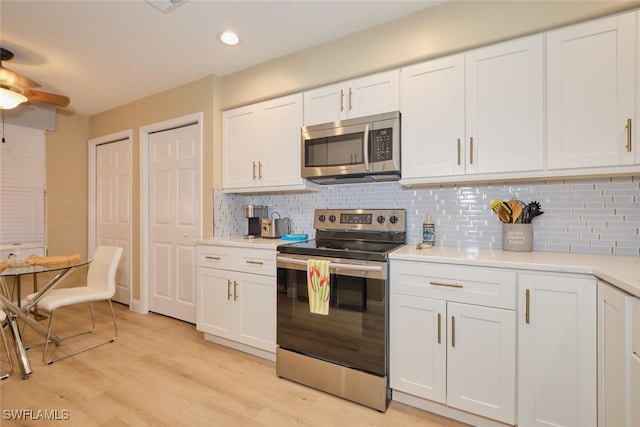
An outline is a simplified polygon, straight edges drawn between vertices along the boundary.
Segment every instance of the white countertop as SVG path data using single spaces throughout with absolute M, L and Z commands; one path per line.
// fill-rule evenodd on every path
M 220 245 L 241 247 L 254 248 L 267 249 L 271 248 L 275 250 L 278 245 L 292 242 L 288 241 L 284 241 L 278 238 L 276 239 L 261 238 L 246 239 L 241 236 L 233 237 L 217 238 L 200 240 L 196 242 L 197 244 L 214 245 Z
M 471 249 L 447 247 L 436 247 L 418 250 L 415 244 L 408 244 L 390 253 L 390 259 L 426 262 L 432 262 L 452 264 L 556 272 L 586 274 L 593 275 L 635 296 L 640 298 L 640 257 L 587 254 L 543 252 L 528 252 L 524 253 L 487 249 Z

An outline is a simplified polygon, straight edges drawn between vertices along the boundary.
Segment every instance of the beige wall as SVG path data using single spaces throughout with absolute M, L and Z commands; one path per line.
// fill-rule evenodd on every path
M 66 252 L 87 246 L 87 140 L 129 129 L 133 129 L 133 225 L 132 282 L 134 298 L 139 298 L 139 163 L 139 127 L 198 112 L 204 113 L 203 169 L 204 237 L 212 236 L 212 210 L 211 189 L 222 187 L 221 110 L 298 91 L 459 51 L 629 9 L 640 7 L 640 1 L 455 1 L 355 34 L 220 78 L 212 76 L 114 109 L 91 117 L 86 118 L 58 113 L 58 131 L 48 134 L 48 243 L 52 252 Z

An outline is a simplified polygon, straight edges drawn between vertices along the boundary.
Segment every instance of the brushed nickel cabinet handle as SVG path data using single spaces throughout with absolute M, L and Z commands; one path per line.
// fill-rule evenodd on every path
M 455 348 L 455 316 L 452 316 L 451 320 L 452 330 L 452 336 L 451 334 L 452 340 L 451 339 L 452 344 L 452 348 Z
M 437 325 L 438 329 L 437 334 L 437 343 L 440 344 L 441 342 L 441 315 L 442 314 L 438 313 L 437 318 Z
M 632 151 L 632 120 L 630 117 L 627 121 L 626 127 L 627 133 L 627 143 L 625 147 L 628 153 Z
M 256 178 L 256 163 L 254 162 L 252 162 L 253 167 L 252 172 L 253 180 L 257 179 Z
M 263 261 L 249 260 L 244 261 L 248 264 L 250 264 L 263 265 L 264 263 Z
M 344 111 L 344 92 L 342 88 L 340 91 L 340 110 L 341 112 Z
M 258 165 L 258 176 L 261 181 L 263 177 L 262 174 L 262 166 L 263 166 L 261 162 L 259 160 Z
M 237 293 L 237 289 L 238 283 L 239 282 L 235 281 L 232 283 L 234 284 L 234 288 L 233 297 L 234 301 L 236 301 L 238 297 Z
M 348 107 L 349 111 L 352 110 L 352 90 L 353 89 L 349 88 L 349 94 L 348 101 L 349 99 Z
M 530 290 L 526 288 L 525 293 L 525 323 L 528 324 L 530 323 Z
M 227 299 L 230 300 L 232 296 L 231 291 L 231 287 L 232 281 L 230 280 L 228 280 L 228 287 L 227 291 L 228 295 L 227 294 Z
M 461 165 L 461 140 L 459 137 L 457 140 L 457 164 L 460 165 Z
M 218 256 L 205 256 L 205 259 L 212 260 L 220 260 L 220 257 Z
M 429 284 L 433 286 L 442 286 L 446 287 L 463 288 L 463 285 L 456 283 L 450 283 L 438 281 L 430 281 Z
M 470 164 L 472 165 L 474 161 L 473 153 L 474 153 L 473 141 L 473 137 L 470 137 Z

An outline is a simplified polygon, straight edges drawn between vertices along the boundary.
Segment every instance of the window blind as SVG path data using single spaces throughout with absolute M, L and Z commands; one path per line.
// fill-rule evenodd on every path
M 0 245 L 6 245 L 20 243 L 41 243 L 44 247 L 45 239 L 45 186 L 46 180 L 45 157 L 45 131 L 15 125 L 5 124 L 0 130 L 5 141 L 0 144 Z

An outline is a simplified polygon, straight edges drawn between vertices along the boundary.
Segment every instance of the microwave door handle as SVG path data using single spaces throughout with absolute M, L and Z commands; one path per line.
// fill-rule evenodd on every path
M 368 171 L 370 170 L 369 159 L 368 147 L 369 145 L 369 134 L 370 124 L 367 124 L 364 131 L 363 146 L 365 170 Z

